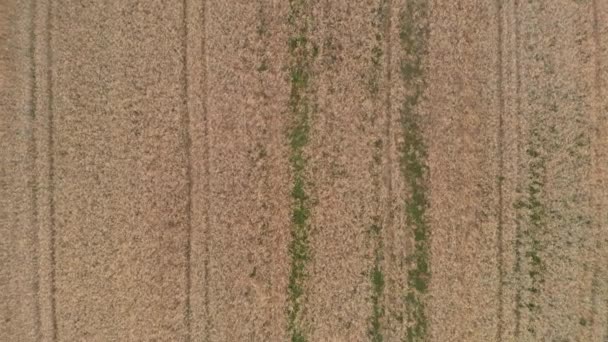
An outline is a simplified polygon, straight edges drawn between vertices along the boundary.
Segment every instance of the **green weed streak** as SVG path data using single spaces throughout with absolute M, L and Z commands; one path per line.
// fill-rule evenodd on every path
M 521 198 L 515 202 L 516 216 L 519 220 L 519 230 L 516 243 L 518 262 L 517 269 L 520 279 L 517 290 L 519 309 L 527 313 L 527 324 L 526 331 L 530 334 L 530 338 L 537 338 L 536 334 L 535 323 L 538 319 L 542 310 L 540 297 L 544 288 L 546 263 L 542 258 L 544 247 L 543 239 L 547 233 L 548 215 L 547 206 L 544 199 L 545 191 L 546 165 L 547 157 L 551 155 L 550 148 L 546 137 L 550 130 L 547 125 L 545 116 L 554 116 L 557 109 L 555 103 L 555 89 L 553 83 L 545 81 L 532 88 L 528 95 L 528 103 L 536 103 L 541 107 L 528 113 L 520 113 L 529 119 L 528 139 L 525 151 L 527 163 L 527 173 L 521 181 L 520 194 Z M 534 62 L 542 66 L 541 77 L 551 79 L 554 73 L 554 69 L 548 57 L 541 49 L 536 52 L 534 44 L 530 43 L 527 47 L 528 52 L 534 52 Z M 542 3 L 534 4 L 533 11 L 539 14 L 543 11 L 544 7 Z M 542 96 L 536 89 L 542 89 L 541 84 L 546 84 L 549 88 L 548 92 Z M 537 24 L 536 17 L 533 24 Z
M 521 286 L 522 280 L 521 276 L 522 272 L 522 260 L 521 256 L 522 242 L 522 224 L 523 218 L 521 213 L 516 209 L 516 222 L 515 255 L 515 259 L 514 272 L 517 278 L 517 284 L 515 292 L 515 318 L 516 320 L 515 325 L 515 329 L 514 333 L 517 338 L 520 336 L 521 308 L 522 306 L 522 290 Z M 518 197 L 521 196 L 521 190 L 518 185 L 517 190 Z
M 527 309 L 529 314 L 528 326 L 526 330 L 531 334 L 536 334 L 533 325 L 534 317 L 538 315 L 541 309 L 539 297 L 544 283 L 544 272 L 545 266 L 541 257 L 542 247 L 541 237 L 546 230 L 546 208 L 542 201 L 545 184 L 544 180 L 546 168 L 546 161 L 543 155 L 543 141 L 538 127 L 533 122 L 529 132 L 530 139 L 527 144 L 526 153 L 529 159 L 527 179 L 524 180 L 524 189 L 521 189 L 521 198 L 514 204 L 519 227 L 519 231 L 516 237 L 516 247 L 517 257 L 515 270 L 523 280 L 527 277 L 530 281 L 527 287 L 518 286 L 516 296 L 517 304 L 520 308 Z
M 402 52 L 400 63 L 400 71 L 402 80 L 408 93 L 400 110 L 400 118 L 404 143 L 401 147 L 401 171 L 410 191 L 405 203 L 406 217 L 406 228 L 413 233 L 413 250 L 407 258 L 407 273 L 408 277 L 405 298 L 407 323 L 405 341 L 411 342 L 418 341 L 426 341 L 428 337 L 428 323 L 425 297 L 429 284 L 431 273 L 429 260 L 430 256 L 430 233 L 425 212 L 429 206 L 426 191 L 426 187 L 428 175 L 428 167 L 426 163 L 427 153 L 421 126 L 421 118 L 418 107 L 421 98 L 426 87 L 423 66 L 423 59 L 427 52 L 428 28 L 427 24 L 428 12 L 428 5 L 426 0 L 417 1 L 409 1 L 400 14 L 400 40 Z
M 523 181 L 522 198 L 515 202 L 516 216 L 522 220 L 517 245 L 521 250 L 518 255 L 521 259 L 518 269 L 521 279 L 529 279 L 526 287 L 520 285 L 517 291 L 520 308 L 528 311 L 527 332 L 536 338 L 535 321 L 541 312 L 540 297 L 545 280 L 544 275 L 546 267 L 545 263 L 541 256 L 544 248 L 542 239 L 547 231 L 547 223 L 548 219 L 547 208 L 543 200 L 545 190 L 546 158 L 548 145 L 545 137 L 547 132 L 546 125 L 543 121 L 543 115 L 547 110 L 556 111 L 555 105 L 550 100 L 553 96 L 553 90 L 546 95 L 549 102 L 542 103 L 543 110 L 531 113 L 530 127 L 528 133 L 529 138 L 525 152 L 528 160 L 527 177 Z M 535 60 L 544 64 L 546 74 L 551 75 L 545 55 L 536 55 Z M 531 102 L 543 99 L 535 92 L 530 94 L 532 97 Z
M 372 223 L 370 231 L 371 239 L 374 244 L 372 269 L 370 273 L 372 310 L 369 324 L 368 334 L 372 342 L 383 342 L 381 320 L 384 315 L 384 307 L 382 301 L 385 281 L 382 266 L 383 254 L 382 226 L 380 216 L 376 215 L 372 219 Z M 374 44 L 371 50 L 371 59 L 370 76 L 368 84 L 368 89 L 374 103 L 378 103 L 379 88 L 382 72 L 382 64 L 384 52 L 383 47 L 385 39 L 385 30 L 387 21 L 388 7 L 388 0 L 381 0 L 379 5 L 374 11 L 374 18 L 372 25 L 376 32 Z M 382 161 L 383 143 L 379 138 L 373 142 L 373 151 L 372 172 L 374 173 L 373 184 L 375 192 L 375 201 L 380 204 L 380 173 L 382 166 Z M 375 126 L 378 113 L 376 109 L 371 116 L 371 126 Z
M 382 253 L 383 245 L 380 234 L 381 226 L 374 224 L 372 227 L 372 231 L 377 241 L 374 253 L 374 262 L 371 274 L 372 290 L 371 301 L 372 299 L 372 309 L 371 324 L 369 334 L 372 342 L 383 342 L 383 337 L 381 329 L 381 318 L 384 314 L 384 309 L 381 302 L 382 296 L 384 289 L 384 276 L 381 265 L 381 261 L 383 257 L 383 251 Z
M 376 32 L 375 37 L 374 44 L 371 50 L 371 69 L 369 82 L 368 86 L 369 90 L 374 98 L 378 95 L 382 71 L 382 63 L 384 55 L 383 47 L 385 39 L 385 31 L 388 18 L 388 0 L 381 0 L 379 6 L 373 10 L 374 18 L 372 25 Z
M 539 314 L 541 309 L 538 298 L 540 294 L 544 280 L 544 274 L 545 265 L 540 255 L 542 248 L 541 237 L 546 228 L 546 210 L 541 200 L 545 185 L 544 178 L 546 167 L 545 157 L 541 155 L 541 143 L 540 133 L 537 129 L 533 128 L 530 133 L 531 139 L 526 152 L 531 159 L 529 166 L 529 176 L 527 190 L 527 197 L 526 202 L 521 205 L 527 209 L 528 227 L 523 232 L 527 242 L 526 248 L 524 256 L 527 267 L 528 274 L 531 280 L 530 285 L 526 290 L 528 294 L 528 299 L 525 305 L 529 311 L 531 318 Z M 528 331 L 534 335 L 534 329 L 530 323 Z
M 304 282 L 307 275 L 306 266 L 311 257 L 311 252 L 309 242 L 309 219 L 310 215 L 309 200 L 307 193 L 306 166 L 307 162 L 304 150 L 308 143 L 310 126 L 309 120 L 312 108 L 312 101 L 309 94 L 310 90 L 311 64 L 316 54 L 316 47 L 307 38 L 310 17 L 308 12 L 309 4 L 307 0 L 290 0 L 289 22 L 293 30 L 293 35 L 289 39 L 291 90 L 289 107 L 292 117 L 292 126 L 289 133 L 289 139 L 291 152 L 290 159 L 291 169 L 294 183 L 291 194 L 292 198 L 292 210 L 291 241 L 289 247 L 289 253 L 291 258 L 288 285 L 288 329 L 292 342 L 305 342 L 306 339 L 301 317 L 304 293 Z

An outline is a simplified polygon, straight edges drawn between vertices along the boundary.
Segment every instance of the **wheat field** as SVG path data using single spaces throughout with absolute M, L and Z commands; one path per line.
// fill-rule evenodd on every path
M 604 0 L 225 0 L 104 0 L 0 0 L 0 341 L 405 341 L 409 342 L 608 341 L 608 3 Z

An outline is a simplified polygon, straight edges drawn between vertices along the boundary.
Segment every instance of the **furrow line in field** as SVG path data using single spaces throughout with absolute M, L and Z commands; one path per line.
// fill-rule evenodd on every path
M 265 157 L 269 141 L 268 137 L 266 133 L 269 129 L 269 119 L 263 112 L 263 142 L 257 147 L 258 151 L 257 162 L 260 163 L 259 170 L 262 181 L 262 190 L 258 190 L 258 196 L 264 202 L 263 206 L 259 209 L 262 213 L 262 218 L 259 235 L 259 240 L 263 240 L 269 232 L 268 228 L 269 222 L 267 210 L 269 201 L 267 194 L 270 182 L 267 164 L 269 164 Z M 264 0 L 259 0 L 255 2 L 257 6 L 256 25 L 257 38 L 262 42 L 261 48 L 256 49 L 256 53 L 262 61 L 256 68 L 257 76 L 257 80 L 259 84 L 259 99 L 255 99 L 263 103 L 264 101 L 264 78 L 262 73 L 266 71 L 268 67 L 266 57 L 266 46 L 265 37 L 267 30 L 265 19 Z M 267 253 L 263 250 L 261 258 L 262 265 L 268 265 L 272 264 L 271 256 L 272 252 Z M 272 275 L 267 279 L 265 279 L 265 291 L 269 291 L 272 287 Z M 257 272 L 257 266 L 255 266 L 250 277 L 254 277 Z M 268 339 L 269 335 L 264 337 Z M 268 246 L 263 247 L 268 249 Z
M 53 8 L 54 2 L 49 0 L 47 5 L 46 22 L 46 59 L 47 74 L 48 128 L 48 143 L 47 157 L 49 170 L 48 173 L 49 217 L 50 239 L 49 243 L 50 253 L 50 292 L 51 298 L 52 340 L 57 342 L 58 338 L 57 306 L 56 289 L 56 243 L 55 210 L 55 177 L 54 173 L 55 169 L 54 160 L 54 105 L 53 88 L 54 84 L 53 71 L 53 38 L 52 34 L 53 26 Z
M 521 111 L 522 107 L 521 102 L 521 85 L 520 62 L 520 32 L 519 9 L 519 0 L 514 0 L 513 7 L 514 34 L 515 76 L 515 95 L 516 125 L 516 148 L 517 162 L 516 173 L 518 182 L 521 178 L 520 174 L 522 149 L 521 144 L 522 132 Z M 521 219 L 516 211 L 515 230 L 515 257 L 514 272 L 517 282 L 515 285 L 515 324 L 514 334 L 517 339 L 520 334 L 522 297 L 521 290 L 522 285 L 520 276 L 521 272 Z
M 503 83 L 503 6 L 501 0 L 496 0 L 496 15 L 495 19 L 497 27 L 497 63 L 496 67 L 498 106 L 498 130 L 497 134 L 498 162 L 498 168 L 497 187 L 498 191 L 497 230 L 497 260 L 499 277 L 498 290 L 497 330 L 496 335 L 497 341 L 502 341 L 504 320 L 504 300 L 503 296 L 504 290 L 504 268 L 503 225 L 503 180 L 504 158 L 503 146 L 504 136 L 504 129 L 503 118 L 505 110 L 505 105 Z
M 201 47 L 202 67 L 202 109 L 204 120 L 203 126 L 204 139 L 203 148 L 204 156 L 203 174 L 205 178 L 203 189 L 205 193 L 205 226 L 203 247 L 205 256 L 203 264 L 204 274 L 203 298 L 204 312 L 204 330 L 203 334 L 206 342 L 210 341 L 212 324 L 210 308 L 209 283 L 209 276 L 210 272 L 209 265 L 210 248 L 209 243 L 209 239 L 211 231 L 211 184 L 210 180 L 211 176 L 210 169 L 210 148 L 208 98 L 209 97 L 208 86 L 208 74 L 207 55 L 208 51 L 207 30 L 207 0 L 201 0 L 201 17 L 202 21 L 201 36 L 202 43 Z
M 36 136 L 37 88 L 38 84 L 36 74 L 37 70 L 36 57 L 36 24 L 37 0 L 30 0 L 30 26 L 29 39 L 30 77 L 29 112 L 30 110 L 29 132 L 30 136 L 29 141 L 28 152 L 30 164 L 28 166 L 30 174 L 30 191 L 31 219 L 30 223 L 35 235 L 33 255 L 33 261 L 36 270 L 33 282 L 33 290 L 36 297 L 34 312 L 35 316 L 34 318 L 36 330 L 35 334 L 38 341 L 42 339 L 41 330 L 41 307 L 39 292 L 40 294 L 40 270 L 39 265 L 40 243 L 38 231 L 38 217 L 39 213 L 38 206 L 38 176 L 36 167 L 38 155 Z
M 392 225 L 392 201 L 393 185 L 392 162 L 392 155 L 391 151 L 392 141 L 391 137 L 392 133 L 392 117 L 391 113 L 392 107 L 392 46 L 391 33 L 393 9 L 393 0 L 387 0 L 385 25 L 384 30 L 384 35 L 386 55 L 385 63 L 386 73 L 385 77 L 387 86 L 385 97 L 385 130 L 384 134 L 386 141 L 384 148 L 385 158 L 386 163 L 384 169 L 385 173 L 384 178 L 387 199 L 385 218 L 385 226 Z
M 595 129 L 595 149 L 593 155 L 593 167 L 592 174 L 597 178 L 593 180 L 594 190 L 598 192 L 593 195 L 593 209 L 598 211 L 594 213 L 599 221 L 596 224 L 601 235 L 603 225 L 608 224 L 604 213 L 606 206 L 605 182 L 606 178 L 604 167 L 606 162 L 605 153 L 602 149 L 601 141 L 605 136 L 605 128 L 606 113 L 602 112 L 603 108 L 602 59 L 602 40 L 601 42 L 600 13 L 601 9 L 597 0 L 592 0 L 593 23 L 594 57 L 595 60 L 594 81 L 595 94 L 597 103 L 592 124 Z M 594 325 L 605 323 L 605 327 L 598 327 L 599 334 L 603 334 L 603 341 L 608 341 L 608 300 L 605 296 L 608 295 L 606 285 L 607 280 L 601 278 L 607 276 L 608 272 L 608 259 L 604 260 L 606 253 L 601 253 L 606 247 L 606 236 L 604 232 L 604 236 L 600 235 L 598 241 L 596 241 L 598 254 L 595 259 L 594 271 L 592 283 L 592 303 L 593 307 L 592 314 L 592 321 Z M 605 307 L 601 308 L 603 296 L 604 297 Z M 600 314 L 601 310 L 606 310 Z M 604 237 L 604 241 L 600 240 Z
M 391 30 L 392 26 L 393 0 L 387 0 L 386 2 L 384 25 L 384 40 L 386 53 L 385 64 L 386 73 L 385 78 L 386 85 L 385 94 L 385 105 L 384 109 L 385 115 L 385 124 L 383 154 L 384 152 L 384 187 L 386 199 L 384 206 L 384 213 L 382 219 L 383 230 L 390 229 L 394 224 L 392 208 L 393 189 L 392 156 L 392 117 L 391 113 L 392 109 L 392 42 L 391 38 L 392 34 Z M 384 297 L 385 282 L 383 281 L 377 292 L 380 298 Z M 384 238 L 385 234 L 379 234 L 380 250 L 383 254 Z M 381 313 L 384 314 L 386 304 L 385 302 L 381 308 Z
M 599 104 L 601 101 L 601 52 L 600 48 L 601 40 L 599 30 L 598 7 L 597 0 L 592 0 L 591 8 L 592 14 L 593 39 L 594 43 L 594 82 L 595 94 L 597 103 L 597 109 L 593 109 L 593 118 L 591 121 L 592 126 L 599 130 L 600 124 L 601 107 Z M 600 274 L 601 252 L 594 259 L 593 271 L 591 285 L 591 303 L 592 307 L 590 320 L 593 325 L 597 325 L 597 316 L 598 278 Z M 596 201 L 599 195 L 594 193 L 594 191 L 601 191 L 601 180 L 595 179 L 592 180 L 592 187 L 591 204 L 592 212 L 598 208 L 601 201 Z M 597 152 L 592 150 L 593 154 L 592 158 L 591 175 L 597 177 L 595 172 L 601 172 L 601 170 L 597 170 L 598 157 Z M 601 218 L 599 222 L 595 223 L 601 231 Z M 598 219 L 602 217 L 601 213 L 594 213 Z M 594 138 L 592 134 L 592 142 Z
M 185 311 L 186 338 L 189 342 L 192 338 L 192 327 L 191 291 L 192 277 L 191 273 L 192 264 L 191 260 L 192 250 L 192 186 L 193 182 L 192 171 L 192 146 L 190 128 L 189 91 L 188 71 L 189 55 L 188 38 L 189 34 L 188 25 L 188 0 L 183 0 L 182 3 L 182 63 L 182 91 L 184 111 L 182 118 L 182 136 L 185 155 L 187 191 L 186 216 L 187 225 L 186 242 L 186 267 L 185 274 L 186 280 Z
M 602 85 L 601 72 L 602 68 L 601 53 L 601 39 L 600 24 L 599 13 L 600 9 L 598 4 L 598 0 L 592 0 L 593 24 L 593 38 L 595 46 L 594 58 L 595 60 L 595 88 L 598 99 L 601 99 L 602 89 Z M 601 115 L 601 111 L 597 114 Z
M 428 200 L 427 190 L 428 180 L 427 150 L 423 132 L 423 118 L 419 112 L 419 105 L 426 87 L 424 59 L 427 53 L 427 42 L 429 33 L 428 20 L 429 5 L 426 0 L 420 1 L 408 1 L 400 14 L 400 41 L 402 53 L 400 63 L 401 79 L 405 86 L 407 94 L 400 110 L 400 118 L 403 141 L 400 151 L 400 159 L 401 171 L 409 191 L 405 203 L 407 233 L 413 241 L 413 250 L 408 252 L 406 263 L 407 275 L 407 287 L 405 295 L 406 315 L 406 341 L 427 341 L 429 333 L 427 293 L 431 276 L 430 261 L 430 233 L 427 216 Z

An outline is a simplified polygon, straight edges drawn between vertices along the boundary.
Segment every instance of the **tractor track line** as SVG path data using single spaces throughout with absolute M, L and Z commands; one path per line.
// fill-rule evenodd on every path
M 186 271 L 185 269 L 186 285 L 185 322 L 187 333 L 186 341 L 191 341 L 192 332 L 191 325 L 192 320 L 191 297 L 191 286 L 192 282 L 191 271 L 192 231 L 192 184 L 193 186 L 191 148 L 192 146 L 190 128 L 189 92 L 188 71 L 189 54 L 188 39 L 189 32 L 188 25 L 188 0 L 182 0 L 182 18 L 183 22 L 182 31 L 182 90 L 184 113 L 182 119 L 182 126 L 183 142 L 186 158 L 187 203 L 186 206 L 187 233 L 186 260 Z
M 385 35 L 386 67 L 385 79 L 387 84 L 385 104 L 385 132 L 386 142 L 384 150 L 386 164 L 384 171 L 384 186 L 386 191 L 385 216 L 383 225 L 387 231 L 393 224 L 393 213 L 391 209 L 393 200 L 393 175 L 392 168 L 393 164 L 392 151 L 392 102 L 392 45 L 391 32 L 392 24 L 393 0 L 387 0 L 387 17 L 384 35 Z
M 392 119 L 391 111 L 392 107 L 392 101 L 391 97 L 392 89 L 392 39 L 391 41 L 392 14 L 393 0 L 387 0 L 387 17 L 384 35 L 385 35 L 386 65 L 386 82 L 387 86 L 386 93 L 385 106 L 386 116 L 385 135 L 387 143 L 384 150 L 387 167 L 385 169 L 385 185 L 387 193 L 386 214 L 386 226 L 392 225 L 392 213 L 391 209 L 393 187 L 392 162 L 391 148 Z
M 521 139 L 522 134 L 521 110 L 522 106 L 521 99 L 521 83 L 520 58 L 520 30 L 519 7 L 519 0 L 514 0 L 513 7 L 515 46 L 515 93 L 517 124 L 516 130 L 517 152 L 517 182 L 520 178 L 521 152 L 522 152 Z M 515 273 L 517 281 L 516 287 L 515 310 L 515 329 L 514 334 L 516 338 L 519 337 L 521 328 L 521 313 L 520 309 L 521 305 L 521 258 L 520 251 L 521 243 L 520 239 L 521 235 L 521 224 L 516 216 L 515 238 L 515 253 L 516 257 L 515 264 Z
M 594 86 L 598 103 L 594 116 L 592 124 L 597 128 L 601 127 L 602 115 L 602 79 L 601 75 L 602 65 L 601 57 L 602 49 L 600 27 L 600 21 L 599 14 L 600 8 L 597 0 L 592 0 L 592 5 L 591 9 L 593 13 L 593 37 L 595 48 L 594 55 L 595 63 Z M 600 266 L 602 262 L 602 256 L 601 254 L 596 257 L 594 268 L 594 273 L 592 279 L 592 314 L 591 321 L 596 324 L 596 318 L 598 310 L 597 306 L 598 290 L 598 283 L 602 280 L 598 280 L 601 272 Z M 601 168 L 598 164 L 599 159 L 601 158 L 600 153 L 601 147 L 596 146 L 592 154 L 595 160 L 594 170 L 592 172 L 595 176 L 592 184 L 597 186 L 598 191 L 602 191 L 602 177 Z M 594 206 L 601 210 L 604 195 L 600 193 L 593 196 Z M 603 336 L 604 340 L 608 340 L 608 324 Z M 608 300 L 606 303 L 606 315 L 608 318 Z M 601 212 L 597 214 L 601 221 L 602 216 Z M 602 223 L 600 220 L 599 225 L 600 232 Z M 595 136 L 599 136 L 598 131 Z
M 51 300 L 52 340 L 57 342 L 58 338 L 57 309 L 56 278 L 56 238 L 55 215 L 55 171 L 54 148 L 54 97 L 53 88 L 54 84 L 53 71 L 53 61 L 52 46 L 53 38 L 52 34 L 53 26 L 53 1 L 49 0 L 47 5 L 46 32 L 46 37 L 47 52 L 46 50 L 47 76 L 48 108 L 48 143 L 47 158 L 49 166 L 48 182 L 49 188 L 49 205 L 50 213 L 49 217 L 50 237 L 50 255 L 51 271 L 50 269 Z
M 37 181 L 36 164 L 38 157 L 38 152 L 36 144 L 36 116 L 37 108 L 36 104 L 37 94 L 37 80 L 36 75 L 37 67 L 35 54 L 37 46 L 35 40 L 37 0 L 30 0 L 30 10 L 29 55 L 30 69 L 30 92 L 28 101 L 30 114 L 29 129 L 30 133 L 28 151 L 30 163 L 30 178 L 29 183 L 30 191 L 31 219 L 30 223 L 35 235 L 34 241 L 33 262 L 36 270 L 34 276 L 33 291 L 36 296 L 34 312 L 34 319 L 36 330 L 35 335 L 37 341 L 41 341 L 41 306 L 39 294 L 40 290 L 40 271 L 39 264 L 40 244 L 38 230 L 38 218 L 39 212 L 37 200 L 38 198 L 38 188 Z
M 503 85 L 503 33 L 503 6 L 501 0 L 496 0 L 496 15 L 495 19 L 497 26 L 497 62 L 496 66 L 497 88 L 498 103 L 499 107 L 498 118 L 497 146 L 498 150 L 498 170 L 497 187 L 498 191 L 497 226 L 497 244 L 499 280 L 498 289 L 497 336 L 496 334 L 497 341 L 503 341 L 504 309 L 504 300 L 503 296 L 504 290 L 504 258 L 503 235 L 503 179 L 504 157 L 504 149 L 503 145 L 504 137 L 503 118 L 505 109 L 505 105 Z
M 205 281 L 203 297 L 204 301 L 205 327 L 204 331 L 205 341 L 210 341 L 211 337 L 211 319 L 209 307 L 209 249 L 210 224 L 211 198 L 210 193 L 211 189 L 210 174 L 210 163 L 211 161 L 210 154 L 209 121 L 208 102 L 208 87 L 207 42 L 207 0 L 201 0 L 201 17 L 203 22 L 201 35 L 202 43 L 201 47 L 202 65 L 202 77 L 203 81 L 202 88 L 202 94 L 203 98 L 202 103 L 203 107 L 202 109 L 204 118 L 204 133 L 205 137 L 204 146 L 204 171 L 205 179 L 204 183 L 205 199 L 205 210 L 206 208 L 204 235 L 204 249 L 205 257 L 203 266 Z

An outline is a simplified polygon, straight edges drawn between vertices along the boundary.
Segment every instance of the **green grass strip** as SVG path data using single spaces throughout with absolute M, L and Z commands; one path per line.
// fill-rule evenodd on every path
M 402 52 L 400 62 L 400 74 L 408 92 L 400 110 L 400 119 L 404 142 L 401 148 L 401 170 L 410 191 L 405 204 L 408 231 L 412 233 L 414 242 L 414 249 L 408 257 L 407 264 L 407 271 L 408 279 L 405 297 L 407 322 L 406 333 L 404 340 L 410 342 L 428 340 L 428 322 L 426 308 L 425 295 L 428 289 L 431 273 L 429 260 L 430 256 L 430 234 L 426 216 L 426 211 L 429 205 L 426 190 L 428 168 L 426 164 L 427 153 L 421 126 L 421 118 L 418 108 L 419 103 L 426 86 L 423 65 L 423 59 L 426 54 L 428 33 L 427 21 L 428 15 L 428 5 L 426 0 L 409 1 L 400 14 L 400 40 Z
M 309 199 L 307 192 L 306 167 L 307 162 L 304 150 L 309 140 L 310 122 L 310 115 L 313 107 L 310 92 L 311 64 L 316 54 L 316 47 L 307 38 L 311 18 L 309 14 L 310 4 L 305 0 L 290 0 L 290 11 L 289 20 L 293 34 L 289 40 L 291 89 L 289 106 L 291 114 L 292 124 L 289 134 L 291 171 L 293 176 L 292 201 L 292 210 L 291 241 L 289 247 L 289 253 L 291 258 L 288 285 L 288 329 L 292 342 L 303 342 L 307 341 L 302 321 L 302 309 L 304 294 L 304 282 L 307 275 L 306 266 L 311 257 L 311 252 L 309 242 L 309 220 L 310 216 Z

